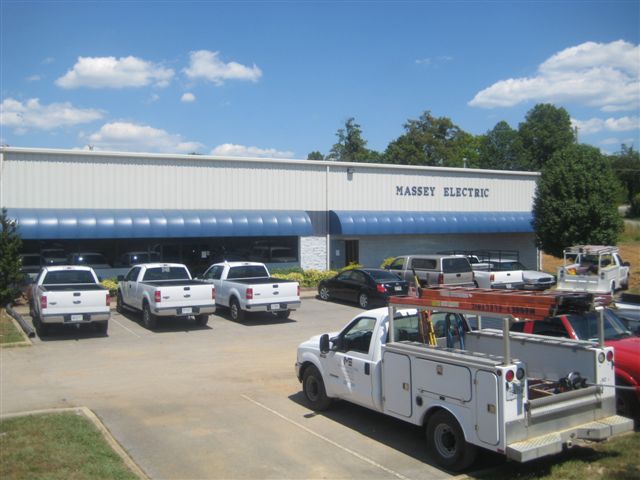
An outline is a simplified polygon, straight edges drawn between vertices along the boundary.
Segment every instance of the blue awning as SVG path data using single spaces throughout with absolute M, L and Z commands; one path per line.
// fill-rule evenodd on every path
M 532 232 L 532 212 L 414 212 L 392 211 L 330 211 L 330 226 L 331 234 L 338 235 L 388 235 L 433 234 L 478 233 L 504 233 Z
M 311 220 L 305 211 L 289 211 L 269 210 L 259 211 L 237 210 L 116 210 L 84 209 L 35 209 L 9 208 L 8 217 L 18 221 L 18 231 L 23 239 L 79 239 L 144 238 L 214 237 L 273 236 L 298 236 L 313 235 Z

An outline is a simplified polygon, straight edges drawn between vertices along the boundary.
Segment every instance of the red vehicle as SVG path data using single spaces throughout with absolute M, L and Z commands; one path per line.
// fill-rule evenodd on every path
M 640 416 L 640 338 L 627 329 L 624 323 L 613 310 L 606 308 L 604 312 L 604 329 L 605 345 L 614 347 L 615 357 L 614 361 L 616 378 L 616 384 L 625 387 L 632 387 L 635 389 L 619 389 L 616 393 L 618 413 L 627 417 Z M 529 321 L 513 324 L 511 330 L 526 333 L 583 340 L 598 341 L 598 312 L 593 312 L 561 315 L 543 320 Z

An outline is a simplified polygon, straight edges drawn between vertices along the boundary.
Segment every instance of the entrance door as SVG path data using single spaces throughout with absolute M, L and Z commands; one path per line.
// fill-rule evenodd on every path
M 359 263 L 359 240 L 345 240 L 345 265 L 347 266 L 352 263 Z

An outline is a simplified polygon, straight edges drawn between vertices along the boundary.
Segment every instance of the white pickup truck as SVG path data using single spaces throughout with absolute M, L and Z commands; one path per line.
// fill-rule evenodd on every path
M 529 269 L 517 260 L 505 259 L 489 259 L 472 265 L 474 272 L 474 279 L 477 286 L 482 288 L 538 290 L 543 290 L 551 288 L 555 283 L 555 278 L 551 275 L 538 271 Z
M 537 335 L 509 333 L 509 325 L 516 317 L 541 318 L 569 301 L 557 301 L 550 294 L 440 288 L 424 290 L 421 298 L 392 297 L 389 307 L 361 313 L 348 323 L 341 332 L 312 337 L 297 348 L 296 374 L 311 409 L 328 409 L 333 399 L 342 399 L 425 428 L 429 453 L 439 465 L 450 470 L 463 470 L 474 461 L 478 447 L 500 453 L 513 460 L 523 462 L 559 452 L 579 440 L 603 440 L 615 434 L 632 430 L 634 421 L 616 415 L 614 360 L 613 348 L 582 341 L 550 338 Z M 502 330 L 488 329 L 469 331 L 463 313 L 495 315 L 498 310 L 505 317 Z
M 564 261 L 562 266 L 558 267 L 557 281 L 557 289 L 563 291 L 586 292 L 601 294 L 614 294 L 616 290 L 628 288 L 629 278 L 629 263 L 622 261 L 617 246 L 579 245 L 564 249 Z
M 215 288 L 201 281 L 193 280 L 186 266 L 181 264 L 165 263 L 150 263 L 133 266 L 124 277 L 119 278 L 117 297 L 117 309 L 120 313 L 126 308 L 142 311 L 142 317 L 145 327 L 152 329 L 156 327 L 158 317 L 195 317 L 197 323 L 204 326 L 208 323 L 209 315 L 215 311 Z
M 201 277 L 203 281 L 214 284 L 216 291 L 216 306 L 230 308 L 230 316 L 235 321 L 243 321 L 246 313 L 255 312 L 270 312 L 282 319 L 288 318 L 292 310 L 296 310 L 300 305 L 300 290 L 298 282 L 271 277 L 267 268 L 264 264 L 255 262 L 225 262 L 212 265 Z
M 49 266 L 42 269 L 31 287 L 29 306 L 31 316 L 38 335 L 42 337 L 47 334 L 51 325 L 74 325 L 78 327 L 83 324 L 93 324 L 100 333 L 107 333 L 110 316 L 110 298 L 108 290 L 99 283 L 96 275 L 92 268 L 80 266 Z

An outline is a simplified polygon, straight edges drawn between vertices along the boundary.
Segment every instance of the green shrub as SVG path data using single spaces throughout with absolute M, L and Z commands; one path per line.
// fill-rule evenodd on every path
M 302 287 L 303 285 L 304 279 L 304 275 L 300 273 L 296 272 L 293 272 L 289 273 L 274 273 L 271 275 L 275 278 L 277 278 L 285 280 L 289 280 L 298 282 Z
M 109 278 L 111 279 L 106 279 L 101 281 L 101 285 L 108 289 L 111 296 L 115 296 L 117 294 L 118 284 L 117 279 L 113 278 Z
M 363 265 L 360 264 L 355 262 L 351 262 L 346 266 L 340 269 L 339 272 L 350 270 L 363 268 Z
M 298 266 L 294 266 L 296 267 L 280 268 L 270 269 L 270 273 L 274 276 L 279 275 L 286 275 L 292 273 L 297 273 L 304 274 L 304 270 L 300 267 Z
M 287 280 L 297 281 L 301 287 L 317 287 L 320 281 L 324 279 L 331 278 L 338 273 L 334 271 L 321 271 L 312 269 L 304 271 L 303 270 L 286 273 L 277 270 L 271 275 L 276 278 Z
M 385 259 L 384 259 L 382 263 L 380 264 L 380 268 L 384 269 L 385 268 L 391 264 L 396 257 L 389 257 Z

